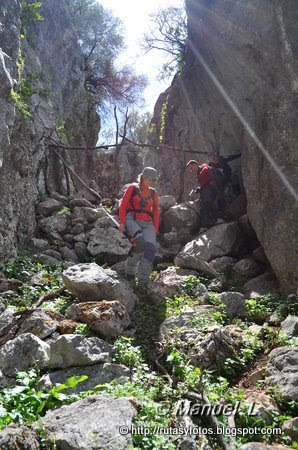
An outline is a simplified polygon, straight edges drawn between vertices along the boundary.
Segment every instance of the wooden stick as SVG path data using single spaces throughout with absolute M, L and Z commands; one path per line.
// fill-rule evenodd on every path
M 205 404 L 210 405 L 211 405 L 210 401 L 204 389 L 202 389 L 201 394 L 202 396 L 199 395 L 193 392 L 189 392 L 187 396 L 192 400 L 199 401 L 204 400 Z M 210 422 L 210 426 L 215 430 L 221 427 L 216 417 L 211 415 L 209 415 L 203 416 L 207 419 L 206 420 Z M 223 450 L 231 450 L 231 446 L 227 443 L 222 434 L 217 434 L 216 437 Z
M 103 145 L 92 147 L 72 146 L 68 146 L 60 142 L 56 141 L 51 137 L 48 137 L 55 143 L 51 145 L 54 147 L 59 147 L 64 149 L 75 150 L 86 150 L 106 149 L 114 147 L 116 147 L 116 144 Z M 137 143 L 129 139 L 123 135 L 119 133 L 119 135 L 121 138 L 137 147 L 146 148 L 157 148 L 164 147 L 171 150 L 180 151 L 179 147 L 175 147 L 165 144 L 153 144 Z M 199 151 L 187 149 L 182 149 L 182 151 L 186 153 L 208 154 L 210 152 Z
M 38 307 L 43 303 L 48 300 L 50 300 L 54 299 L 59 296 L 65 294 L 70 294 L 66 291 L 65 287 L 61 287 L 59 290 L 46 294 L 42 295 L 37 301 L 32 304 L 33 307 Z
M 91 188 L 70 168 L 60 154 L 55 150 L 54 151 L 64 164 L 68 171 L 76 178 L 77 178 L 80 183 L 92 194 L 100 201 L 102 200 L 102 196 L 97 192 Z

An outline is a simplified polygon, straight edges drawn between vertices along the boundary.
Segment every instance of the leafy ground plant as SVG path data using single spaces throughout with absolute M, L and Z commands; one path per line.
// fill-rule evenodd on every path
M 63 404 L 68 404 L 78 400 L 80 396 L 73 394 L 69 394 L 60 392 L 76 386 L 79 383 L 89 378 L 86 375 L 70 377 L 64 383 L 55 385 L 52 389 L 40 389 L 37 387 L 39 379 L 38 375 L 35 369 L 31 369 L 26 372 L 18 372 L 16 379 L 16 386 L 4 389 L 0 391 L 0 429 L 4 428 L 11 423 L 30 425 L 44 415 L 47 411 Z

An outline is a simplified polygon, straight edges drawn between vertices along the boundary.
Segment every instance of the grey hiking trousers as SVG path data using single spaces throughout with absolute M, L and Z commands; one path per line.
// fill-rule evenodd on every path
M 155 255 L 156 247 L 156 232 L 152 220 L 148 221 L 143 221 L 138 219 L 134 219 L 129 213 L 126 217 L 126 222 L 125 224 L 127 233 L 131 236 L 135 236 L 136 246 L 132 255 L 127 258 L 125 269 L 127 274 L 136 275 L 139 280 L 146 283 L 149 281 Z

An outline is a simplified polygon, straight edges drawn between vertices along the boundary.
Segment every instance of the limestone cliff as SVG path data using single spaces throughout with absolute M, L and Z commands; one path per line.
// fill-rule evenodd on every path
M 297 33 L 298 9 L 296 0 L 255 0 L 248 2 L 237 0 L 186 0 L 189 32 L 188 48 L 182 73 L 174 78 L 172 85 L 160 98 L 156 105 L 154 122 L 157 130 L 157 140 L 161 135 L 164 143 L 179 147 L 179 130 L 181 143 L 186 149 L 209 151 L 214 149 L 225 155 L 241 151 L 242 159 L 233 167 L 239 170 L 242 162 L 242 174 L 247 200 L 248 215 L 284 292 L 296 291 L 298 277 L 296 260 L 297 254 L 297 150 L 298 129 L 297 122 L 298 88 L 298 37 Z M 162 149 L 163 151 L 151 152 L 151 162 L 162 167 L 163 179 L 168 178 L 170 168 L 172 173 L 188 159 L 199 156 L 198 160 L 203 161 L 202 155 Z M 172 182 L 164 186 L 162 190 L 177 194 L 181 189 L 181 179 L 178 175 Z M 255 135 L 261 141 L 263 152 L 256 142 Z M 249 125 L 255 134 L 252 138 L 248 131 Z M 191 181 L 186 179 L 185 185 L 189 189 Z M 292 193 L 285 184 L 285 180 L 290 184 Z M 219 84 L 224 88 L 220 92 Z M 227 101 L 226 93 L 231 101 Z
M 35 226 L 35 203 L 37 198 L 54 190 L 65 191 L 65 183 L 61 163 L 53 151 L 50 138 L 59 139 L 66 139 L 71 143 L 82 146 L 95 145 L 99 126 L 99 121 L 93 102 L 84 89 L 84 79 L 83 60 L 67 7 L 64 0 L 43 0 L 40 12 L 44 19 L 40 21 L 32 21 L 26 24 L 26 33 L 22 32 L 21 13 L 22 9 L 20 0 L 2 0 L 0 10 L 0 101 L 1 105 L 0 124 L 0 205 L 1 209 L 0 230 L 0 261 L 15 254 L 17 244 L 22 245 L 33 233 Z M 88 165 L 88 153 L 74 150 L 64 155 L 78 173 L 86 177 Z

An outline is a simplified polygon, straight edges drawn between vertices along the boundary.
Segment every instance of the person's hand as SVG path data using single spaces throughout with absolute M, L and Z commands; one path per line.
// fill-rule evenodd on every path
M 122 233 L 124 233 L 125 228 L 125 224 L 120 224 L 118 228 L 118 230 Z

